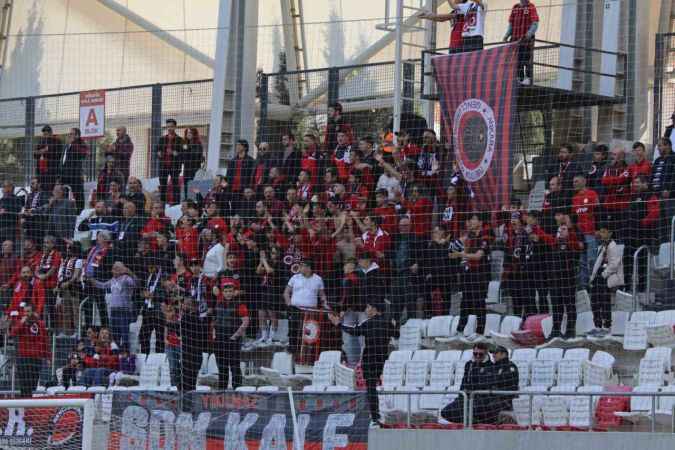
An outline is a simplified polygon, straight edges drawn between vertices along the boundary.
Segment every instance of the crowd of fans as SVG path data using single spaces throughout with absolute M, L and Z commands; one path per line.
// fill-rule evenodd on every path
M 331 106 L 323 139 L 309 132 L 298 141 L 290 131 L 283 134 L 281 149 L 261 142 L 254 157 L 247 141 L 239 141 L 225 176 L 217 176 L 208 192 L 181 190 L 194 176 L 204 157 L 197 130 L 188 128 L 183 139 L 177 135 L 175 121 L 167 120 L 167 134 L 154 150 L 161 165 L 159 194 L 144 191 L 141 181 L 128 174 L 133 145 L 124 128 L 118 128 L 116 141 L 105 149 L 106 162 L 93 193 L 85 200 L 81 164 L 90 151 L 77 129 L 71 129 L 66 145 L 46 126 L 36 148 L 36 174 L 25 197 L 15 196 L 15 186 L 5 181 L 0 202 L 0 281 L 4 311 L 2 326 L 19 339 L 19 357 L 27 359 L 26 371 L 49 353 L 45 333 L 94 333 L 94 306 L 100 318 L 101 331 L 75 352 L 69 365 L 82 370 L 80 381 L 91 384 L 107 383 L 109 375 L 124 365 L 118 359 L 129 351 L 129 324 L 141 315 L 140 352 L 149 354 L 154 330 L 154 351 L 168 354 L 175 385 L 194 390 L 203 352 L 215 352 L 219 366 L 238 368 L 242 351 L 273 343 L 280 316 L 289 318 L 289 351 L 297 356 L 301 350 L 304 313 L 329 309 L 341 327 L 358 325 L 367 319 L 367 304 L 386 314 L 387 334 L 408 318 L 448 314 L 452 295 L 461 293 L 460 330 L 472 314 L 477 316 L 476 335 L 484 334 L 488 285 L 492 279 L 502 280 L 502 290 L 512 299 L 513 313 L 524 318 L 537 313 L 553 314 L 553 337 L 560 337 L 563 312 L 568 314 L 568 335 L 574 332 L 576 290 L 589 290 L 598 335 L 611 327 L 611 293 L 631 280 L 632 253 L 643 244 L 654 246 L 668 235 L 675 169 L 669 132 L 658 143 L 659 157 L 650 165 L 644 144 L 634 144 L 631 164 L 626 163 L 626 149 L 594 145 L 591 167 L 584 167 L 576 145 L 564 144 L 546 172 L 548 188 L 542 210 L 525 210 L 517 198 L 499 211 L 479 211 L 471 190 L 433 130 L 400 130 L 396 144 L 374 136 L 356 136 L 339 103 Z M 356 365 L 362 356 L 362 340 L 324 322 L 321 345 L 325 349 L 344 349 L 347 364 Z M 180 203 L 181 215 L 175 226 L 165 214 L 166 206 Z M 240 370 L 231 371 L 234 388 L 241 383 Z M 93 211 L 75 225 L 86 203 Z M 81 242 L 74 239 L 75 229 L 89 236 Z M 26 392 L 38 381 L 27 374 Z M 227 370 L 221 370 L 223 388 L 229 384 Z

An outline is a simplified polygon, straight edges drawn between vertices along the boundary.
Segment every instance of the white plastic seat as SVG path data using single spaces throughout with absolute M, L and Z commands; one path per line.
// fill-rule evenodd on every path
M 640 362 L 638 377 L 638 385 L 645 386 L 653 386 L 661 387 L 664 383 L 663 361 L 659 359 L 653 359 L 643 358 Z
M 256 392 L 256 387 L 254 386 L 240 386 L 236 388 L 235 387 L 235 392 L 246 393 L 251 393 Z
M 428 321 L 423 319 L 419 319 L 411 318 L 413 319 L 408 319 L 403 326 L 408 327 L 413 327 L 418 328 L 422 337 L 426 337 L 427 333 Z
M 537 350 L 532 348 L 522 348 L 518 349 L 514 349 L 510 359 L 513 361 L 532 361 L 537 359 Z
M 202 385 L 197 385 L 195 390 L 198 392 L 209 392 L 211 391 L 211 387 L 210 386 Z
M 436 411 L 453 401 L 448 399 L 448 394 L 426 394 L 423 392 L 440 392 L 448 390 L 448 386 L 440 385 L 436 385 L 431 382 L 429 386 L 425 386 L 422 390 L 423 393 L 419 395 L 419 408 L 423 410 L 432 410 Z
M 663 361 L 664 371 L 667 372 L 671 372 L 672 360 L 672 349 L 668 347 L 653 347 L 646 350 L 645 358 L 650 359 L 658 359 Z
M 437 360 L 431 362 L 430 367 L 429 385 L 438 386 L 442 386 L 446 389 L 453 384 L 455 369 L 454 363 L 451 361 Z
M 278 392 L 279 390 L 279 386 L 260 386 L 257 388 L 257 392 L 270 393 Z
M 407 389 L 411 388 L 415 389 L 424 387 L 427 383 L 429 371 L 429 363 L 426 361 L 417 361 L 413 360 L 406 363 L 405 374 L 405 385 Z
M 489 337 L 492 332 L 499 332 L 501 328 L 501 317 L 499 314 L 495 314 L 489 313 L 486 317 L 486 322 L 484 334 Z
M 529 386 L 530 382 L 531 374 L 531 361 L 525 360 L 512 360 L 512 363 L 518 368 L 519 378 L 519 387 L 521 388 Z
M 325 351 L 321 352 L 319 357 L 319 361 L 324 362 L 329 362 L 333 364 L 339 364 L 341 363 L 341 359 L 342 353 L 339 351 Z
M 543 424 L 546 426 L 557 427 L 565 426 L 568 424 L 569 414 L 567 405 L 565 401 L 558 397 L 549 397 L 543 402 L 542 407 Z
M 635 321 L 631 320 L 626 324 L 626 328 L 624 336 L 623 347 L 626 350 L 630 350 L 635 351 L 644 350 L 647 348 L 648 342 L 647 328 L 648 324 L 642 321 Z
M 339 385 L 336 385 L 332 386 L 328 386 L 327 385 L 326 392 L 331 393 L 335 393 L 350 392 L 350 389 L 346 386 Z
M 408 325 L 407 323 L 403 326 L 400 329 L 398 344 L 399 350 L 410 350 L 414 351 L 419 349 L 422 345 L 422 337 L 421 332 L 419 327 L 412 325 Z
M 217 375 L 219 374 L 219 370 L 216 359 L 215 354 L 210 354 L 209 356 L 207 368 L 207 375 Z
M 413 351 L 407 350 L 395 350 L 390 353 L 388 360 L 393 361 L 404 361 L 402 362 L 408 361 L 412 359 Z
M 486 302 L 488 304 L 496 304 L 500 303 L 500 281 L 490 281 L 488 287 Z
M 564 359 L 558 363 L 558 367 L 557 384 L 560 385 L 578 387 L 582 382 L 582 360 Z
M 355 389 L 356 380 L 355 371 L 349 367 L 339 364 L 334 367 L 335 373 L 335 381 L 336 385 L 342 386 L 346 386 L 350 391 Z
M 586 396 L 571 397 L 569 404 L 569 425 L 578 428 L 591 428 L 592 424 L 593 416 L 595 413 L 595 407 L 591 408 L 590 405 L 591 398 Z
M 531 363 L 531 385 L 535 387 L 541 387 L 545 390 L 555 384 L 556 368 L 556 362 L 552 360 L 536 360 Z
M 458 330 L 458 333 L 461 333 L 464 337 L 468 337 L 471 336 L 476 333 L 477 319 L 476 315 L 471 314 L 468 318 L 464 330 Z
M 501 321 L 499 333 L 509 335 L 514 331 L 518 331 L 522 323 L 522 318 L 515 316 L 505 316 Z
M 433 316 L 429 321 L 427 329 L 427 336 L 430 338 L 447 338 L 451 336 L 450 332 L 450 328 L 452 321 L 452 316 Z
M 334 369 L 334 363 L 330 361 L 323 361 L 319 360 L 314 363 L 312 374 L 312 384 L 319 386 L 327 386 L 334 385 L 335 378 Z
M 655 269 L 660 271 L 664 271 L 669 270 L 670 266 L 671 253 L 670 242 L 660 244 L 658 254 L 655 259 Z
M 565 360 L 576 360 L 580 361 L 589 360 L 590 354 L 590 350 L 586 348 L 573 348 L 565 351 L 563 358 Z
M 659 325 L 652 325 L 646 327 L 647 339 L 648 343 L 654 346 L 675 346 L 675 332 L 672 325 L 666 325 L 663 324 Z
M 631 412 L 642 411 L 650 411 L 652 406 L 652 399 L 648 396 L 631 396 L 630 406 Z M 639 385 L 633 389 L 633 393 L 646 392 L 657 392 L 659 388 L 649 385 L 645 386 Z
M 578 314 L 575 329 L 575 336 L 585 336 L 589 332 L 595 328 L 593 318 L 593 314 L 591 311 L 587 311 Z
M 202 363 L 200 367 L 199 374 L 200 376 L 204 376 L 207 375 L 208 369 L 208 367 L 209 353 L 203 352 L 202 355 Z
M 600 365 L 605 367 L 612 368 L 615 362 L 614 356 L 604 351 L 596 351 L 593 356 L 591 360 L 592 363 Z
M 657 412 L 661 414 L 672 415 L 673 413 L 673 407 L 675 407 L 675 385 L 669 385 L 661 389 L 661 393 L 670 393 L 674 396 L 666 397 L 660 397 L 658 401 L 658 408 Z
M 626 325 L 630 317 L 630 313 L 625 311 L 618 310 L 614 310 L 612 313 L 612 324 L 610 332 L 611 336 L 625 336 Z
M 438 361 L 450 361 L 454 362 L 460 360 L 462 353 L 462 351 L 458 350 L 446 350 L 438 353 L 437 358 Z
M 563 359 L 564 350 L 561 348 L 542 348 L 537 354 L 537 360 L 547 360 L 557 362 Z
M 74 385 L 76 386 L 71 386 L 66 389 L 65 392 L 70 393 L 82 393 L 87 391 L 87 387 L 86 386 Z
M 294 366 L 293 362 L 293 358 L 291 354 L 286 352 L 277 352 L 273 354 L 271 366 L 270 368 L 265 367 L 261 367 L 260 371 L 266 381 L 272 384 L 285 384 L 293 373 Z
M 88 388 L 87 387 L 86 392 L 93 393 L 103 393 L 107 392 L 108 388 L 104 386 L 92 386 Z M 70 392 L 74 392 L 72 391 L 67 391 Z
M 312 393 L 321 393 L 326 391 L 326 386 L 324 385 L 319 386 L 315 385 L 311 384 L 313 385 L 307 385 L 303 387 L 303 392 Z
M 434 361 L 436 358 L 436 351 L 434 350 L 418 350 L 413 353 L 412 361 L 428 361 L 426 362 Z
M 382 386 L 402 386 L 404 381 L 405 371 L 405 362 L 396 360 L 387 360 L 384 365 L 383 369 L 382 380 Z
M 596 351 L 591 360 L 583 362 L 583 382 L 585 386 L 604 386 L 609 384 L 611 379 L 615 358 L 609 353 L 602 351 Z

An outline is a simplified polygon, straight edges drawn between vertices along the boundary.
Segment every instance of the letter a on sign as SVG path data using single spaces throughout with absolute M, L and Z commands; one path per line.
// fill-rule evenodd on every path
M 105 90 L 97 90 L 95 91 L 80 92 L 80 122 L 81 136 L 84 138 L 96 138 L 103 137 L 105 133 Z

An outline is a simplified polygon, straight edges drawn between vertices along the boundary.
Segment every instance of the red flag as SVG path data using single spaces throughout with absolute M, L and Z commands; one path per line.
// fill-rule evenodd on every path
M 509 203 L 512 180 L 511 150 L 517 131 L 517 90 L 518 44 L 508 44 L 485 50 L 434 57 L 432 61 L 440 95 L 440 102 L 444 120 L 449 125 L 444 128 L 448 142 L 452 142 L 456 160 L 464 178 L 470 185 L 475 197 L 473 202 L 478 209 L 494 211 Z

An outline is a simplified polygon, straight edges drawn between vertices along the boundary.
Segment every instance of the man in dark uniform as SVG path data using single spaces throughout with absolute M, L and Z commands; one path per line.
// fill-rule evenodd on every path
M 493 364 L 489 357 L 487 344 L 483 343 L 476 343 L 473 347 L 473 359 L 467 362 L 465 366 L 460 391 L 466 392 L 468 396 L 472 391 L 492 389 L 493 374 L 492 370 Z M 464 417 L 464 400 L 463 396 L 458 396 L 454 401 L 443 408 L 441 412 L 441 417 L 449 422 L 456 423 L 463 423 Z M 475 423 L 486 423 L 491 414 L 487 413 L 493 409 L 490 404 L 491 398 L 486 395 L 476 395 L 474 399 L 473 417 Z
M 364 336 L 365 342 L 362 358 L 363 375 L 366 381 L 367 395 L 371 417 L 371 425 L 380 425 L 379 402 L 376 387 L 381 376 L 387 356 L 390 337 L 390 325 L 383 313 L 385 309 L 385 303 L 378 299 L 369 299 L 365 311 L 368 318 L 362 323 L 353 327 L 347 326 L 341 323 L 344 312 L 339 316 L 329 312 L 328 318 L 335 326 L 339 326 L 342 330 L 353 336 Z
M 176 134 L 177 123 L 175 119 L 166 119 L 167 134 L 159 139 L 155 150 L 159 163 L 160 198 L 162 202 L 166 203 L 168 198 L 167 192 L 168 180 L 171 179 L 172 192 L 173 198 L 172 197 L 173 204 L 180 203 L 180 194 L 179 179 L 182 163 L 183 139 Z
M 492 351 L 494 363 L 492 367 L 493 379 L 492 389 L 498 391 L 519 391 L 519 375 L 517 366 L 510 361 L 508 351 L 504 346 L 497 346 Z M 512 410 L 512 401 L 515 395 L 496 395 L 491 399 L 488 423 L 496 423 L 500 412 Z

